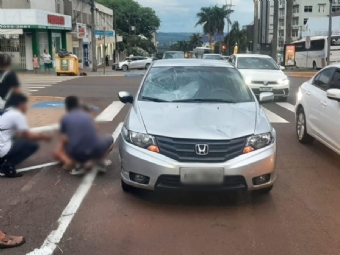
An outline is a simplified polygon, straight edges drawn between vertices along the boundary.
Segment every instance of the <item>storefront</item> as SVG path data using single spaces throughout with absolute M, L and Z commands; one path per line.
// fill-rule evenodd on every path
M 67 41 L 66 36 L 72 29 L 71 16 L 68 16 L 40 10 L 28 9 L 0 9 L 0 51 L 11 54 L 14 59 L 14 66 L 19 69 L 33 70 L 33 65 L 32 60 L 34 55 L 40 57 L 45 49 L 48 50 L 54 61 L 56 53 L 60 49 L 67 49 Z

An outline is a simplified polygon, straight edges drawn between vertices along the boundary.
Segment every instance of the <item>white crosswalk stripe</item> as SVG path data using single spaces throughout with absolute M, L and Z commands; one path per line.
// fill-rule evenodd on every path
M 24 75 L 19 77 L 23 92 L 27 94 L 31 94 L 32 92 L 36 92 L 47 87 L 66 81 L 78 78 L 80 77 L 69 76 L 65 76 L 41 75 Z
M 282 107 L 294 113 L 295 113 L 295 106 L 289 103 L 285 102 L 277 102 L 279 103 L 275 103 Z
M 271 123 L 289 123 L 289 122 L 275 113 L 263 107 L 263 109 L 268 119 Z

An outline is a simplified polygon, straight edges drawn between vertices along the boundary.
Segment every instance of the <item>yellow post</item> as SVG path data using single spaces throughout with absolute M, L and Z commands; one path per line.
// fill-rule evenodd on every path
M 236 42 L 234 49 L 234 54 L 237 54 L 238 52 L 238 46 Z

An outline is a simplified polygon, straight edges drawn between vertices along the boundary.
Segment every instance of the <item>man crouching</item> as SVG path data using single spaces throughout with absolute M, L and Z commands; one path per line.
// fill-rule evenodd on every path
M 99 164 L 103 167 L 101 170 L 105 171 L 104 160 L 113 149 L 114 141 L 113 137 L 109 135 L 102 137 L 97 134 L 95 123 L 89 113 L 83 110 L 79 103 L 78 97 L 70 96 L 65 99 L 65 105 L 67 113 L 61 120 L 60 127 L 60 141 L 58 146 L 54 153 L 55 158 L 64 164 L 64 169 L 69 170 L 73 169 L 70 173 L 74 175 L 83 174 L 87 170 L 91 169 L 94 164 Z

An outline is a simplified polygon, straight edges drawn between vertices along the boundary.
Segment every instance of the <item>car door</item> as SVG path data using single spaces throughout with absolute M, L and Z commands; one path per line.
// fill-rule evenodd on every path
M 329 144 L 329 137 L 327 134 L 327 127 L 329 120 L 325 113 L 327 106 L 327 90 L 330 82 L 334 73 L 335 68 L 333 67 L 322 69 L 305 92 L 306 96 L 306 108 L 307 121 L 310 127 L 309 131 L 319 138 L 325 142 Z
M 340 152 L 340 137 L 339 133 L 340 127 L 340 104 L 338 101 L 327 98 L 325 100 L 326 107 L 325 105 L 325 114 L 327 118 L 327 122 L 325 134 L 327 139 L 330 141 L 330 145 L 334 148 L 339 152 Z M 333 77 L 329 85 L 329 89 L 339 89 L 340 91 L 340 69 L 338 68 L 337 68 L 334 73 Z
M 137 61 L 137 57 L 131 57 L 130 60 L 129 65 L 129 69 L 136 69 L 137 67 L 137 63 L 138 65 Z

